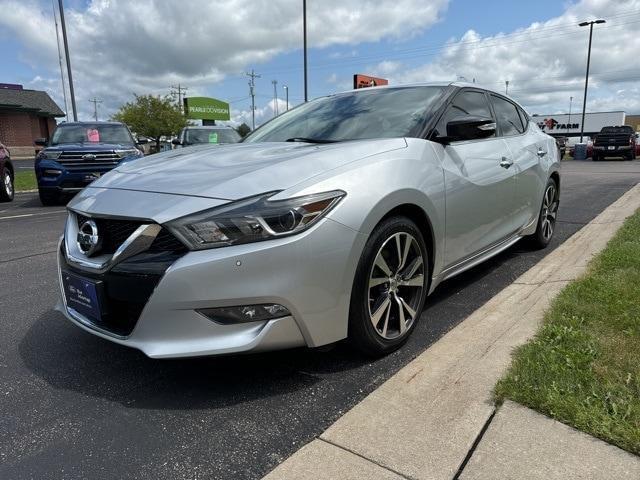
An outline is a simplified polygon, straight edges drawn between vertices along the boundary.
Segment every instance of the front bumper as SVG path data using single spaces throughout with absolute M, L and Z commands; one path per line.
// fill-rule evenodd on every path
M 39 189 L 54 193 L 76 193 L 80 191 L 99 177 L 113 169 L 115 167 L 105 167 L 99 166 L 91 167 L 89 164 L 86 168 L 71 170 L 67 169 L 63 165 L 51 160 L 41 160 L 36 164 L 35 171 Z M 57 174 L 52 172 L 59 172 Z
M 85 330 L 117 343 L 139 349 L 152 358 L 184 357 L 261 351 L 305 346 L 316 347 L 346 338 L 351 288 L 359 256 L 366 240 L 365 236 L 341 224 L 326 218 L 308 231 L 296 236 L 256 243 L 187 253 L 171 264 L 159 280 L 129 334 L 119 335 L 100 327 L 67 307 L 61 285 L 61 299 L 57 307 L 70 320 Z M 198 313 L 198 309 L 257 304 L 277 303 L 286 307 L 292 315 L 268 321 L 220 325 Z M 63 249 L 58 249 L 59 271 L 67 266 Z

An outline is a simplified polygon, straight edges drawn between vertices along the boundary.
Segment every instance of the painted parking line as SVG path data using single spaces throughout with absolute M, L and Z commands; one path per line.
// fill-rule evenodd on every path
M 62 213 L 66 213 L 66 210 L 55 210 L 57 211 L 45 212 L 37 213 L 25 214 L 0 217 L 0 220 L 5 220 L 10 219 L 21 218 L 37 216 L 50 215 Z

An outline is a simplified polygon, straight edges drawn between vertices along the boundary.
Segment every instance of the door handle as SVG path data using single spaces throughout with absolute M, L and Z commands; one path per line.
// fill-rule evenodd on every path
M 547 153 L 547 152 L 543 150 L 543 149 L 539 147 L 537 151 L 537 155 L 541 158 L 545 156 Z
M 500 166 L 506 169 L 513 165 L 513 160 L 510 159 L 506 157 L 502 157 L 500 164 Z

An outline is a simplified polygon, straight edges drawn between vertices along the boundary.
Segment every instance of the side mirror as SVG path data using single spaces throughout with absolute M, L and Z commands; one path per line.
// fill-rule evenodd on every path
M 447 123 L 447 138 L 448 142 L 481 139 L 490 137 L 496 133 L 496 123 L 491 119 L 486 117 L 470 116 L 453 120 Z
M 47 146 L 47 142 L 48 143 L 46 138 L 38 138 L 34 140 L 34 144 L 40 146 Z
M 181 145 L 182 143 L 179 138 L 175 138 L 170 142 L 174 145 Z
M 138 137 L 136 143 L 139 145 L 143 145 L 149 143 L 149 139 L 147 138 L 142 137 Z

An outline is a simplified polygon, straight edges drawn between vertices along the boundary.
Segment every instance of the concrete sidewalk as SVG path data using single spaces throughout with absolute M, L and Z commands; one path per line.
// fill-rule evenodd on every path
M 602 250 L 625 220 L 640 207 L 640 185 L 636 185 L 592 221 L 377 389 L 337 421 L 319 437 L 273 470 L 265 479 L 324 479 L 399 478 L 422 479 L 479 478 L 567 478 L 566 466 L 581 464 L 583 474 L 569 476 L 575 478 L 639 478 L 640 459 L 584 434 L 573 435 L 574 431 L 542 416 L 510 403 L 497 413 L 492 400 L 493 388 L 510 364 L 512 350 L 525 342 L 535 334 L 552 299 L 571 281 L 583 274 L 591 258 Z M 533 438 L 520 437 L 520 448 L 509 435 L 508 425 L 516 421 L 514 417 L 537 435 Z M 544 441 L 553 438 L 556 445 L 566 445 L 565 457 L 544 458 L 554 448 Z M 569 448 L 583 436 L 588 447 Z M 549 468 L 533 471 L 530 466 L 544 463 Z M 522 460 L 510 463 L 505 460 L 511 456 Z M 494 455 L 502 447 L 502 456 Z M 527 457 L 527 444 L 532 447 Z M 536 438 L 540 443 L 534 449 Z M 555 426 L 544 425 L 548 421 Z

